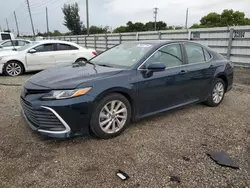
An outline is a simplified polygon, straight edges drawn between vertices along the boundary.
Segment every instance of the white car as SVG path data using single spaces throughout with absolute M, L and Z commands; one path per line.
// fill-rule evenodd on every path
M 0 52 L 4 50 L 4 51 L 7 50 L 15 50 L 23 46 L 31 43 L 31 41 L 20 39 L 15 39 L 13 40 L 5 40 L 1 42 L 0 43 Z
M 22 74 L 25 72 L 41 70 L 59 65 L 70 65 L 73 63 L 81 61 L 86 61 L 97 55 L 96 51 L 92 49 L 87 49 L 76 44 L 75 43 L 56 40 L 43 40 L 45 41 L 33 42 L 20 48 L 15 51 L 6 51 L 0 52 L 0 74 L 4 73 L 6 75 L 13 76 L 17 76 Z

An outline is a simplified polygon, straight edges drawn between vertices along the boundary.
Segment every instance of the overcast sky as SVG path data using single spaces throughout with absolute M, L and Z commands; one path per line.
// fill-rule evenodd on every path
M 189 26 L 195 23 L 199 23 L 200 18 L 210 12 L 216 12 L 221 13 L 223 9 L 231 9 L 245 12 L 246 16 L 250 18 L 250 0 L 89 0 L 90 25 L 104 26 L 108 25 L 114 28 L 121 25 L 125 25 L 130 20 L 134 22 L 136 21 L 145 22 L 153 20 L 153 7 L 159 7 L 158 19 L 165 22 L 169 25 L 185 25 L 185 19 L 186 9 L 189 8 L 189 19 L 188 24 Z M 61 9 L 64 3 L 71 3 L 78 2 L 80 7 L 80 13 L 81 19 L 85 25 L 86 19 L 85 4 L 85 0 L 29 0 L 33 17 L 34 25 L 36 31 L 44 32 L 46 31 L 45 8 L 47 5 L 49 14 L 49 24 L 50 30 L 59 30 L 66 33 L 67 29 L 63 25 L 63 15 Z M 15 10 L 19 24 L 20 33 L 27 34 L 32 32 L 27 9 L 26 0 L 1 0 L 2 1 L 0 8 L 0 25 L 2 29 L 7 29 L 6 18 L 8 19 L 10 29 L 16 30 L 13 12 Z

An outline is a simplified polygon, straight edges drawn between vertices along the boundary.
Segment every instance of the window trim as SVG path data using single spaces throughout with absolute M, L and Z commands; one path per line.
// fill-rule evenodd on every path
M 44 44 L 40 44 L 30 49 L 32 49 L 37 50 L 34 48 L 36 48 L 43 45 L 48 45 L 49 44 L 53 46 L 53 50 L 51 51 L 37 51 L 37 53 L 42 53 L 51 52 L 55 52 L 55 50 L 54 43 L 42 43 Z
M 197 64 L 206 63 L 212 60 L 213 58 L 212 54 L 202 46 L 202 45 L 190 42 L 185 42 L 184 44 L 183 42 L 183 47 L 185 51 L 186 55 L 186 60 L 187 64 L 185 65 L 192 65 Z M 201 47 L 203 52 L 203 54 L 205 61 L 203 62 L 189 63 L 188 56 L 187 55 L 187 51 L 185 45 L 185 44 L 189 44 Z M 210 59 L 208 60 L 206 60 L 205 53 L 205 49 L 206 51 L 206 52 L 210 54 Z
M 174 42 L 176 43 L 172 43 L 166 44 L 160 47 L 153 52 L 147 59 L 143 61 L 139 67 L 138 66 L 137 70 L 148 71 L 148 69 L 145 69 L 141 68 L 153 55 L 163 48 L 170 45 L 174 45 L 178 44 L 180 46 L 181 54 L 182 61 L 182 65 L 171 67 L 166 67 L 165 70 L 168 69 L 179 67 L 184 65 L 188 65 L 186 64 L 185 63 L 185 58 L 183 52 L 184 54 L 183 50 L 182 45 L 180 42 Z

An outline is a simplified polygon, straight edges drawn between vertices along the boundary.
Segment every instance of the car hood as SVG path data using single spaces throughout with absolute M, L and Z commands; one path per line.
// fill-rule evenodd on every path
M 0 57 L 6 56 L 17 55 L 19 52 L 11 50 L 6 50 L 2 49 L 4 50 L 0 50 Z
M 29 79 L 29 82 L 38 86 L 39 86 L 50 89 L 73 89 L 77 87 L 79 85 L 86 82 L 104 78 L 110 76 L 114 75 L 122 71 L 122 69 L 106 67 L 89 64 L 73 64 L 75 65 L 67 66 L 50 68 L 43 71 L 33 76 Z

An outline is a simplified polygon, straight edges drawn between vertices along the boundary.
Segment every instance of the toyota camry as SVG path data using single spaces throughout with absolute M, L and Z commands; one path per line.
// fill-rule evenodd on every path
M 33 76 L 26 82 L 21 95 L 22 114 L 28 124 L 33 130 L 52 137 L 68 137 L 76 135 L 86 135 L 93 134 L 100 138 L 108 139 L 120 135 L 128 126 L 130 122 L 155 114 L 191 104 L 202 103 L 212 107 L 218 106 L 223 100 L 225 93 L 229 91 L 232 87 L 233 79 L 233 67 L 232 63 L 219 54 L 207 47 L 200 44 L 188 41 L 137 41 L 118 45 L 84 63 L 80 62 L 71 65 L 49 68 Z

